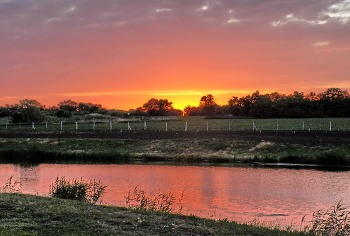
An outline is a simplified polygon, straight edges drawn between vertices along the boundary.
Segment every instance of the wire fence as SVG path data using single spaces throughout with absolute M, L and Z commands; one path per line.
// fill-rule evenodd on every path
M 350 118 L 316 119 L 318 118 L 306 119 L 261 119 L 257 120 L 251 119 L 190 119 L 180 118 L 182 119 L 166 120 L 141 120 L 108 121 L 104 120 L 94 121 L 78 121 L 74 122 L 62 121 L 58 122 L 24 123 L 20 123 L 16 124 L 8 123 L 0 125 L 0 130 L 19 130 L 64 131 L 89 131 L 93 130 L 98 131 L 138 131 L 142 130 L 161 131 L 250 131 L 262 131 L 267 130 L 271 131 L 288 130 L 301 130 L 340 131 L 346 131 L 350 130 Z

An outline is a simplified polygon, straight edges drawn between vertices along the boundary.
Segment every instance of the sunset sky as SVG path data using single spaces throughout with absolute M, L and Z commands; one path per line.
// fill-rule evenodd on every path
M 126 110 L 140 106 L 150 98 L 167 99 L 173 102 L 176 108 L 182 109 L 188 104 L 197 106 L 201 97 L 210 93 L 214 95 L 218 104 L 225 104 L 233 96 L 241 97 L 258 90 L 262 93 L 279 92 L 288 94 L 295 91 L 320 93 L 333 86 L 350 91 L 350 0 L 206 0 L 9 0 L 0 0 L 0 106 L 17 103 L 21 99 L 35 99 L 48 107 L 64 100 L 98 103 L 109 109 L 122 109 Z

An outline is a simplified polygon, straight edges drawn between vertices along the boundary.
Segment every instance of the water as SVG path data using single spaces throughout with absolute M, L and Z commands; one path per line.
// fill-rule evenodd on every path
M 99 180 L 104 184 L 108 185 L 106 193 L 101 200 L 103 204 L 117 205 L 121 206 L 125 205 L 124 197 L 126 192 L 138 186 L 148 191 L 149 195 L 172 191 L 178 199 L 184 193 L 182 204 L 175 205 L 175 210 L 179 210 L 181 205 L 183 214 L 193 214 L 208 218 L 221 219 L 225 218 L 242 222 L 246 222 L 256 219 L 260 221 L 273 221 L 285 226 L 300 223 L 303 216 L 310 220 L 313 212 L 320 209 L 327 209 L 339 201 L 350 206 L 350 171 L 336 172 L 313 170 L 305 170 L 264 168 L 181 166 L 147 165 L 79 165 L 43 164 L 33 167 L 23 167 L 15 165 L 1 164 L 0 169 L 0 186 L 3 186 L 8 177 L 14 174 L 14 179 L 21 182 L 23 192 L 33 194 L 48 195 L 49 186 L 59 176 L 64 176 L 69 179 L 82 177 L 86 180 L 94 179 Z

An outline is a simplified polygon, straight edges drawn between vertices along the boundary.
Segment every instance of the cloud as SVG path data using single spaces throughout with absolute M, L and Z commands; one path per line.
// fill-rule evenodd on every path
M 343 0 L 342 2 L 335 4 L 331 5 L 326 11 L 322 12 L 323 15 L 327 16 L 336 21 L 340 22 L 341 24 L 345 24 L 349 22 L 350 20 L 350 1 L 348 0 Z
M 234 18 L 230 18 L 227 22 L 228 23 L 238 23 L 241 21 L 239 20 Z
M 163 93 L 165 92 L 153 92 L 152 95 L 159 96 L 183 96 L 202 95 L 200 96 L 207 94 L 228 94 L 247 93 L 251 93 L 255 91 L 239 90 L 206 90 L 194 91 L 190 90 L 186 91 L 180 90 L 182 91 L 170 91 Z
M 285 18 L 285 20 L 279 21 L 274 21 L 270 23 L 272 25 L 276 27 L 276 26 L 280 26 L 285 25 L 289 23 L 295 22 L 300 23 L 306 23 L 312 25 L 319 25 L 326 24 L 327 22 L 327 20 L 308 20 L 300 17 L 300 18 L 295 16 L 292 14 L 288 14 Z
M 322 42 L 318 42 L 313 44 L 314 47 L 321 47 L 326 46 L 330 44 L 330 42 L 324 41 Z
M 65 15 L 73 13 L 75 10 L 76 12 L 76 7 L 74 6 L 72 6 L 68 8 L 63 11 L 64 16 Z
M 121 95 L 124 93 L 116 92 L 85 92 L 81 93 L 68 93 L 60 94 L 64 96 L 81 97 L 101 96 L 108 95 Z
M 18 97 L 14 96 L 7 96 L 3 97 L 0 97 L 0 100 L 6 100 L 11 99 L 15 99 Z
M 172 11 L 172 9 L 166 8 L 162 8 L 160 9 L 156 9 L 155 12 L 167 12 Z
M 342 52 L 347 51 L 345 52 L 350 51 L 350 45 L 347 46 L 341 47 L 328 49 L 327 51 L 330 52 Z
M 56 22 L 60 22 L 64 20 L 64 18 L 62 17 L 54 17 L 56 18 L 51 18 L 47 19 L 46 24 L 48 24 Z
M 201 7 L 197 10 L 200 11 L 207 11 L 209 9 L 209 5 L 205 5 Z
M 291 23 L 306 23 L 312 25 L 322 25 L 327 23 L 331 21 L 336 22 L 343 24 L 349 23 L 350 19 L 350 0 L 344 0 L 340 2 L 330 6 L 325 10 L 321 10 L 321 11 L 317 13 L 316 18 L 312 20 L 301 17 L 296 17 L 293 13 L 286 16 L 285 16 L 284 20 L 280 20 L 271 22 L 270 24 L 274 26 L 282 26 Z
M 57 16 L 55 16 L 46 20 L 45 24 L 48 24 L 56 22 L 61 22 L 67 19 L 72 14 L 77 10 L 76 6 L 70 6 L 66 8 L 57 13 Z

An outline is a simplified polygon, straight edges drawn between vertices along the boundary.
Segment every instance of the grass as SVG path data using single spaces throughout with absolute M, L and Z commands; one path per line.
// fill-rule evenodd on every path
M 145 130 L 145 120 L 146 122 L 146 129 L 156 131 L 184 131 L 187 123 L 187 131 L 213 131 L 232 131 L 253 130 L 254 125 L 257 130 L 331 130 L 350 130 L 350 118 L 316 118 L 294 119 L 233 119 L 206 119 L 203 117 L 147 117 L 143 120 L 134 118 L 118 120 L 114 117 L 103 117 L 94 121 L 90 120 L 79 120 L 77 124 L 73 117 L 70 121 L 64 121 L 61 126 L 60 122 L 46 124 L 46 122 L 35 124 L 35 130 L 33 129 L 32 124 L 4 124 L 0 125 L 0 130 L 26 130 L 35 132 L 44 130 L 49 131 L 57 131 L 61 130 L 68 131 L 72 131 L 76 130 L 83 131 L 91 130 L 108 131 L 112 130 L 116 131 L 127 130 Z
M 160 161 L 180 163 L 202 162 L 217 163 L 251 163 L 255 162 L 268 163 L 310 164 L 328 166 L 350 166 L 350 144 L 339 146 L 326 145 L 322 146 L 313 146 L 308 144 L 274 143 L 266 141 L 249 141 L 222 139 L 218 139 L 214 138 L 210 139 L 167 139 L 153 140 L 131 139 L 70 139 L 38 138 L 32 139 L 24 138 L 10 139 L 4 138 L 0 140 L 0 162 L 5 163 L 39 163 L 89 162 L 98 163 L 106 162 L 115 163 L 131 163 L 137 161 Z
M 167 139 L 153 140 L 131 139 L 70 139 L 38 138 L 32 139 L 24 138 L 10 139 L 4 138 L 0 140 L 0 162 L 5 163 L 53 163 L 76 162 L 87 162 L 100 163 L 104 162 L 117 163 L 131 163 L 137 161 L 160 161 L 180 163 L 202 162 L 217 163 L 251 163 L 255 162 L 266 163 L 312 164 L 326 166 L 350 166 L 350 145 L 346 144 L 341 146 L 323 145 L 325 146 L 314 146 L 307 144 L 275 143 L 264 141 L 249 141 L 222 139 L 218 139 L 214 138 L 210 139 Z
M 216 221 L 192 216 L 186 216 L 178 214 L 171 214 L 166 212 L 152 211 L 111 206 L 99 205 L 77 201 L 12 193 L 0 193 L 0 235 L 252 235 L 267 235 L 271 236 L 278 235 L 307 235 L 306 233 L 300 232 L 293 232 L 276 229 L 270 229 L 258 226 L 254 226 L 221 220 Z

